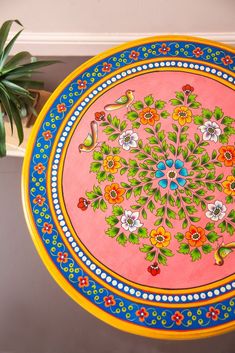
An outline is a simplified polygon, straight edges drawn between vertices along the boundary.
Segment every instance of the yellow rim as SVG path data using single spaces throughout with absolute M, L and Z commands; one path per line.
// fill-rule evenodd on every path
M 34 142 L 38 131 L 44 118 L 54 101 L 66 86 L 79 74 L 88 68 L 93 64 L 98 62 L 108 56 L 116 53 L 122 50 L 128 49 L 132 46 L 146 44 L 153 41 L 175 40 L 180 41 L 186 41 L 191 42 L 193 40 L 199 44 L 206 44 L 230 51 L 235 54 L 235 49 L 226 45 L 200 38 L 185 36 L 160 36 L 141 39 L 130 42 L 104 52 L 100 55 L 89 60 L 75 70 L 61 83 L 50 97 L 43 108 L 34 126 L 28 142 L 22 170 L 22 199 L 24 212 L 26 220 L 32 239 L 39 254 L 42 260 L 50 273 L 55 280 L 67 294 L 86 310 L 105 322 L 124 331 L 153 338 L 178 340 L 183 339 L 190 339 L 205 338 L 234 330 L 234 321 L 221 325 L 215 328 L 199 329 L 191 331 L 163 330 L 149 328 L 136 325 L 132 323 L 121 320 L 105 312 L 87 299 L 73 288 L 56 267 L 49 256 L 40 238 L 35 225 L 28 194 L 29 176 L 29 169 Z

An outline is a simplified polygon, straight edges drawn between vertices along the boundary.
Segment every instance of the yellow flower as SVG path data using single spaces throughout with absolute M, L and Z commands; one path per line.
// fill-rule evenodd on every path
M 120 157 L 118 156 L 114 156 L 108 155 L 103 162 L 103 166 L 105 171 L 110 173 L 113 174 L 117 173 L 118 169 L 121 168 Z
M 227 176 L 226 180 L 222 182 L 222 185 L 224 189 L 223 191 L 228 195 L 235 196 L 235 177 L 233 176 Z
M 171 238 L 171 236 L 169 232 L 166 232 L 166 231 L 163 226 L 159 227 L 155 230 L 152 230 L 150 233 L 150 240 L 151 244 L 157 247 L 157 248 L 161 248 L 166 247 L 169 245 Z
M 192 120 L 192 114 L 191 110 L 184 106 L 179 106 L 181 107 L 176 107 L 174 110 L 172 118 L 175 120 L 178 120 L 180 125 L 182 126 L 186 124 L 186 123 L 190 123 Z

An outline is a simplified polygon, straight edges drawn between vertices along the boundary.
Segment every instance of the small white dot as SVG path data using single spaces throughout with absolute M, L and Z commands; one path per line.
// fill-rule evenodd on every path
M 83 101 L 82 103 L 81 103 L 82 108 L 83 107 L 87 104 Z M 98 89 L 99 91 L 100 86 Z
M 203 72 L 205 68 L 202 64 L 200 67 L 201 72 L 202 70 Z
M 196 64 L 195 67 L 195 69 L 199 69 L 199 65 Z
M 93 93 L 95 95 L 99 92 L 96 90 L 94 90 Z
M 79 257 L 82 257 L 83 256 L 83 252 L 81 251 L 78 253 Z
M 141 296 L 141 292 L 140 291 L 136 291 L 136 296 L 139 297 Z
M 68 238 L 69 242 L 73 242 L 73 237 L 72 236 Z
M 213 74 L 217 72 L 216 71 L 215 69 L 211 69 L 211 71 Z
M 169 302 L 172 302 L 173 300 L 173 296 L 169 296 L 168 298 Z
M 96 267 L 96 265 L 95 264 L 91 264 L 90 267 L 91 270 L 94 271 Z
M 163 301 L 167 301 L 167 296 L 165 295 L 163 295 L 162 298 Z
M 89 98 L 87 96 L 85 99 L 85 102 L 89 103 L 87 102 L 89 102 Z
M 62 226 L 66 225 L 65 224 L 65 221 L 61 221 L 60 224 Z
M 72 247 L 75 248 L 76 246 L 76 242 L 72 242 Z
M 153 68 L 153 64 L 151 62 L 149 65 L 149 68 Z
M 226 292 L 226 288 L 225 287 L 221 287 L 220 290 L 222 293 Z
M 113 286 L 116 286 L 117 285 L 117 281 L 115 280 L 113 280 L 112 283 Z
M 173 60 L 171 63 L 172 66 L 175 66 L 176 64 Z
M 101 269 L 97 268 L 95 272 L 96 272 L 97 275 L 100 275 L 101 273 Z
M 187 68 L 189 66 L 187 65 L 189 64 L 185 63 L 184 62 L 183 67 Z
M 184 303 L 187 299 L 186 296 L 181 296 L 181 299 Z
M 179 300 L 179 296 L 175 296 L 174 299 L 174 301 L 178 302 Z
M 118 288 L 121 289 L 123 288 L 123 284 L 122 283 L 118 283 Z
M 227 79 L 226 78 L 229 76 L 227 74 L 223 74 L 223 78 Z
M 205 70 L 207 71 L 205 72 L 210 72 L 210 68 L 208 67 L 207 66 Z
M 143 65 L 143 69 L 145 70 L 149 67 L 147 65 Z
M 149 296 L 149 300 L 153 300 L 154 299 L 154 295 L 153 294 L 149 294 L 148 298 Z
M 187 296 L 188 300 L 192 300 L 193 298 L 193 296 L 191 295 L 189 295 Z
M 137 71 L 142 71 L 142 69 L 139 65 L 137 68 Z
M 62 220 L 63 218 L 62 214 L 61 216 L 58 217 L 58 220 Z
M 74 251 L 75 249 L 75 252 L 77 252 L 79 251 L 79 247 L 75 247 Z
M 90 266 L 91 262 L 89 259 L 86 261 L 86 265 L 89 266 Z
M 156 301 L 160 301 L 161 300 L 161 296 L 160 295 L 156 295 L 155 297 Z
M 231 77 L 230 76 L 228 80 L 231 82 L 233 82 L 233 78 Z
M 89 95 L 90 100 L 91 99 L 93 98 L 93 94 L 91 92 Z M 105 87 L 106 87 L 106 86 L 105 85 Z
M 133 294 L 131 295 L 135 294 L 135 291 L 132 287 L 130 290 L 130 294 Z
M 69 231 L 65 233 L 66 237 L 69 237 L 70 236 L 70 232 Z
M 125 286 L 124 289 L 125 292 L 128 292 L 129 291 L 129 287 L 127 286 Z
M 199 295 L 198 294 L 194 294 L 194 299 L 197 300 L 199 299 Z
M 201 293 L 200 296 L 203 300 L 204 299 L 206 298 L 206 294 L 205 293 Z
M 121 75 L 119 73 L 116 77 L 118 80 L 121 79 Z
M 142 299 L 147 299 L 148 297 L 147 293 L 143 293 L 142 297 L 144 298 Z
M 107 275 L 105 274 L 107 273 L 102 272 L 101 277 L 103 279 L 105 279 Z
M 232 287 L 235 288 L 235 282 L 232 282 Z
M 207 293 L 208 297 L 212 297 L 213 295 L 214 294 L 210 291 Z
M 85 256 L 84 257 L 83 255 L 82 260 L 84 263 L 87 259 L 87 257 Z
M 227 284 L 226 287 L 227 290 L 231 290 L 231 285 L 229 284 Z
M 111 84 L 111 80 L 108 80 L 107 83 L 108 85 Z
M 182 67 L 182 62 L 178 62 L 177 65 L 178 67 Z
M 64 233 L 65 232 L 68 230 L 67 226 L 64 226 L 63 229 Z
M 110 283 L 112 279 L 109 275 L 106 279 L 107 282 Z

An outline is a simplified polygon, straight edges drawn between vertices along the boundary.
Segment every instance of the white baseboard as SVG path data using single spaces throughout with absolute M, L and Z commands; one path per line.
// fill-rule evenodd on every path
M 57 32 L 28 32 L 24 31 L 19 37 L 15 45 L 13 53 L 23 50 L 29 51 L 32 55 L 39 56 L 92 56 L 112 47 L 118 46 L 119 44 L 144 37 L 148 37 L 156 35 L 162 35 L 165 33 L 88 33 L 71 33 L 65 32 L 61 33 Z M 216 41 L 235 46 L 235 32 L 226 32 L 224 33 L 176 33 L 181 35 L 185 34 L 198 37 L 205 38 Z

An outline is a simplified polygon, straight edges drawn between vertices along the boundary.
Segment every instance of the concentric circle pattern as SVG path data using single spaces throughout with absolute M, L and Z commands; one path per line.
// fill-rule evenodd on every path
M 234 273 L 235 225 L 234 199 L 235 194 L 234 98 L 235 76 L 235 51 L 223 45 L 196 38 L 174 36 L 150 38 L 126 44 L 92 59 L 73 72 L 56 90 L 43 109 L 34 128 L 28 147 L 23 170 L 23 202 L 27 221 L 37 250 L 54 278 L 71 297 L 90 312 L 111 325 L 129 332 L 155 338 L 182 339 L 206 337 L 234 329 L 235 310 L 234 305 L 235 277 Z

